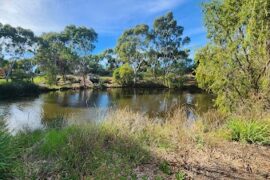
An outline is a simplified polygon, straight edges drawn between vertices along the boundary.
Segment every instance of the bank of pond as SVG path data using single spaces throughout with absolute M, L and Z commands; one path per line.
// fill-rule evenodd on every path
M 26 128 L 17 132 L 12 131 L 4 125 L 0 125 L 0 137 L 1 141 L 0 152 L 0 179 L 44 179 L 48 178 L 57 179 L 164 179 L 214 178 L 222 178 L 267 179 L 269 175 L 270 150 L 269 146 L 270 142 L 269 121 L 244 121 L 235 117 L 231 120 L 215 111 L 211 110 L 197 117 L 192 124 L 186 114 L 185 108 L 177 108 L 161 122 L 155 117 L 150 117 L 141 113 L 125 109 L 114 110 L 101 122 L 83 122 L 70 124 L 64 116 L 58 116 L 43 122 L 43 127 L 36 126 L 36 129 Z

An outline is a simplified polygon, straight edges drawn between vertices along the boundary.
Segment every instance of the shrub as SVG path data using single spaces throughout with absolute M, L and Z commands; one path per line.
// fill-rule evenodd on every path
M 32 83 L 28 82 L 12 82 L 8 83 L 5 83 L 0 85 L 0 99 L 11 98 L 16 98 L 19 96 L 24 96 L 35 95 L 39 93 L 39 87 L 36 85 Z
M 132 69 L 128 64 L 125 64 L 115 70 L 113 73 L 113 77 L 114 81 L 115 81 L 120 84 L 123 85 L 127 85 L 131 84 L 134 77 L 134 73 Z
M 160 163 L 159 168 L 162 172 L 168 175 L 171 175 L 172 173 L 171 167 L 170 166 L 168 162 L 166 161 L 164 161 Z
M 177 76 L 173 73 L 169 73 L 165 78 L 165 80 L 164 85 L 170 88 L 179 88 L 183 87 L 185 81 L 185 77 L 183 76 Z
M 176 180 L 185 180 L 186 178 L 186 174 L 183 172 L 177 172 L 175 176 Z
M 248 143 L 255 143 L 259 144 L 268 145 L 270 144 L 270 127 L 269 123 L 265 122 L 255 121 L 246 121 L 238 120 L 237 119 L 229 122 L 229 126 L 228 126 L 231 132 L 231 139 L 235 141 L 244 141 Z

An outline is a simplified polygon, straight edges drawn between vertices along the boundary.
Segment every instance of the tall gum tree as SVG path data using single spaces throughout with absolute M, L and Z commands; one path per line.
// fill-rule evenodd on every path
M 161 70 L 164 79 L 166 82 L 170 74 L 177 76 L 180 72 L 182 68 L 181 68 L 188 60 L 189 50 L 182 48 L 191 41 L 189 37 L 183 37 L 183 33 L 184 29 L 183 27 L 178 25 L 176 20 L 175 20 L 172 11 L 164 16 L 157 18 L 154 22 L 153 29 L 151 33 L 152 39 L 151 47 L 152 51 L 152 56 L 154 56 L 152 64 L 155 64 L 154 68 L 159 66 Z
M 121 60 L 125 63 L 128 63 L 132 68 L 134 73 L 134 77 L 133 81 L 134 85 L 136 84 L 138 79 L 138 75 L 141 69 L 147 60 L 147 56 L 149 40 L 149 28 L 147 25 L 141 24 L 143 25 L 138 25 L 135 27 L 125 31 L 118 40 L 117 46 L 116 47 L 116 51 Z
M 83 79 L 83 84 L 85 88 L 86 86 L 86 78 L 89 73 L 93 70 L 91 64 L 95 64 L 97 60 L 96 56 L 92 56 L 91 53 L 95 48 L 95 44 L 97 41 L 98 35 L 95 31 L 94 29 L 82 26 L 77 27 L 73 25 L 68 25 L 65 29 L 61 34 L 64 42 L 65 44 L 78 54 L 79 58 L 78 59 L 77 66 L 76 71 L 77 69 L 77 73 L 81 75 Z
M 9 64 L 6 71 L 5 76 L 7 82 L 9 78 L 12 73 L 13 68 L 17 60 L 22 59 L 27 53 L 28 57 L 31 53 L 33 56 L 35 52 L 38 47 L 38 39 L 31 30 L 25 29 L 20 27 L 16 27 L 16 28 L 9 25 L 8 24 L 4 25 L 0 23 L 0 45 L 1 55 L 8 59 L 10 63 Z

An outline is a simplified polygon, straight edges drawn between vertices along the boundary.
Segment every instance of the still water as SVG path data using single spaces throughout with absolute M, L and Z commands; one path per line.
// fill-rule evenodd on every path
M 23 130 L 33 130 L 45 128 L 45 121 L 49 121 L 55 118 L 55 117 L 64 116 L 68 123 L 68 124 L 101 121 L 105 118 L 110 110 L 122 108 L 127 108 L 151 117 L 161 117 L 173 108 L 181 106 L 184 106 L 195 111 L 199 114 L 204 112 L 211 108 L 213 104 L 211 95 L 203 93 L 193 93 L 186 91 L 168 90 L 152 89 L 154 90 L 144 89 L 110 89 L 106 90 L 61 91 L 42 94 L 38 97 L 34 98 L 26 98 L 15 101 L 0 101 L 0 119 L 5 121 L 9 131 L 15 134 L 16 133 Z M 195 119 L 195 114 L 191 111 L 187 113 L 188 118 Z

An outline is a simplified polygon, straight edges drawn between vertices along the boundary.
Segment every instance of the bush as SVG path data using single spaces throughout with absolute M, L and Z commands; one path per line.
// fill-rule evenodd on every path
M 266 145 L 270 145 L 270 127 L 269 123 L 265 122 L 253 121 L 247 121 L 235 120 L 231 120 L 233 121 L 229 122 L 229 128 L 231 132 L 231 139 L 235 141 L 243 141 L 249 143 L 254 143 Z
M 24 96 L 35 95 L 39 93 L 39 87 L 36 85 L 32 83 L 28 82 L 12 82 L 8 83 L 4 83 L 0 85 L 0 99 L 11 98 L 16 98 L 19 96 Z
M 179 88 L 183 87 L 185 81 L 185 77 L 183 75 L 181 76 L 177 76 L 173 73 L 168 74 L 165 78 L 165 80 L 164 85 L 170 88 Z
M 125 64 L 115 70 L 113 73 L 113 77 L 114 81 L 115 81 L 120 84 L 123 85 L 127 85 L 131 84 L 134 77 L 134 73 L 132 69 L 128 64 Z

